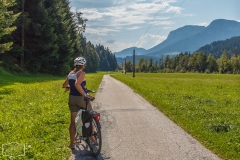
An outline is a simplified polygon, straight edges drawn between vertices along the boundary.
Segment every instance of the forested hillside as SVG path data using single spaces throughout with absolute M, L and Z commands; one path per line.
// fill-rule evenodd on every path
M 240 36 L 236 36 L 226 40 L 213 42 L 213 43 L 206 45 L 197 50 L 196 52 L 202 51 L 208 55 L 211 54 L 216 58 L 219 58 L 224 51 L 226 51 L 229 57 L 232 54 L 236 54 L 240 55 Z
M 116 58 L 104 58 L 107 57 L 116 57 L 108 49 L 103 46 L 96 51 L 98 47 L 87 41 L 83 34 L 86 28 L 87 20 L 82 18 L 82 13 L 71 13 L 68 0 L 33 0 L 35 1 L 27 0 L 18 1 L 12 0 L 5 1 L 1 0 L 1 10 L 2 14 L 0 26 L 1 31 L 0 38 L 0 61 L 2 66 L 8 69 L 16 71 L 24 71 L 46 73 L 57 75 L 63 75 L 69 72 L 69 70 L 73 68 L 73 60 L 79 56 L 84 56 L 87 60 L 87 64 L 86 71 L 95 72 L 100 69 L 107 70 L 115 70 L 118 65 L 108 65 L 111 64 L 116 64 Z M 100 62 L 103 58 L 106 62 L 104 63 Z M 101 64 L 105 64 L 108 66 L 98 66 Z M 101 52 L 105 52 L 104 56 Z
M 100 45 L 96 45 L 95 49 L 98 54 L 100 58 L 99 70 L 104 71 L 113 71 L 118 67 L 117 62 L 115 55 L 111 53 L 111 52 L 108 48 L 104 48 L 104 46 L 99 44 Z

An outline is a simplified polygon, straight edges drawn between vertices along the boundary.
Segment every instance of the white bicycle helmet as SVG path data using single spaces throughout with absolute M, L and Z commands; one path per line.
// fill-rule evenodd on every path
M 85 65 L 87 61 L 86 60 L 85 58 L 81 57 L 77 57 L 74 61 L 74 66 L 76 67 L 78 65 Z

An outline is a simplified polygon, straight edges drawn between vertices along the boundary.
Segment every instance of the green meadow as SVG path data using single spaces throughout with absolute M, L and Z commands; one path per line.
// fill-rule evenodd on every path
M 48 75 L 31 75 L 27 74 L 23 75 L 18 75 L 7 72 L 0 68 L 0 142 L 1 150 L 0 159 L 37 159 L 41 160 L 46 159 L 56 160 L 63 159 L 68 159 L 71 153 L 71 151 L 67 147 L 69 143 L 69 138 L 68 129 L 70 118 L 70 114 L 67 103 L 68 101 L 68 93 L 62 88 L 62 84 L 66 77 L 56 77 Z M 98 73 L 94 74 L 86 74 L 87 86 L 90 89 L 97 90 L 101 82 L 104 73 Z
M 132 88 L 135 92 L 139 94 L 160 110 L 172 120 L 213 152 L 223 159 L 229 160 L 232 159 L 240 159 L 240 82 L 240 75 L 220 74 L 206 74 L 184 73 L 165 73 L 161 74 L 157 73 L 138 73 L 133 78 L 131 72 L 127 74 L 114 74 L 113 77 L 123 82 Z
M 239 90 L 240 86 L 240 75 L 201 74 L 187 73 L 172 73 L 168 74 L 150 73 L 137 73 L 133 79 L 132 74 L 121 74 L 111 74 L 111 76 L 125 83 L 156 107 L 195 138 L 221 158 L 226 160 L 233 159 L 240 159 L 240 121 L 239 117 L 240 113 L 240 94 Z M 23 74 L 19 75 L 7 72 L 0 68 L 0 143 L 2 154 L 0 154 L 0 159 L 10 159 L 8 155 L 12 155 L 14 159 L 68 159 L 71 153 L 67 147 L 69 142 L 68 128 L 70 115 L 67 104 L 68 94 L 61 87 L 65 77 L 59 77 L 48 75 L 38 75 Z M 86 74 L 87 88 L 97 90 L 105 73 Z

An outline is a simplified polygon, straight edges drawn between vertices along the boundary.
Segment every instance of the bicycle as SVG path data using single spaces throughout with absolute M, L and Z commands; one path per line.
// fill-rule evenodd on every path
M 79 135 L 76 131 L 75 139 L 75 143 L 81 143 L 81 140 L 84 140 L 89 147 L 91 152 L 94 156 L 98 156 L 100 154 L 102 146 L 101 126 L 100 123 L 100 113 L 97 112 L 92 110 L 93 111 L 89 111 L 92 116 L 92 131 L 91 136 L 86 137 Z M 85 97 L 84 99 L 86 103 L 86 107 L 87 109 L 88 103 L 90 103 L 96 98 L 92 97 L 91 99 Z M 69 87 L 65 87 L 66 91 L 64 92 L 69 91 Z M 89 92 L 95 93 L 94 92 L 96 91 L 90 90 L 86 90 Z M 86 109 L 85 108 L 81 108 L 84 109 Z

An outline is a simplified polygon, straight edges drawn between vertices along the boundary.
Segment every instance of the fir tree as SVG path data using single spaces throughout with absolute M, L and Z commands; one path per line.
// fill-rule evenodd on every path
M 9 10 L 9 8 L 13 6 L 15 4 L 15 0 L 7 0 L 9 1 L 4 0 L 0 0 L 0 53 L 5 53 L 3 52 L 8 51 L 10 50 L 13 43 L 14 42 L 8 42 L 6 37 L 3 37 L 10 34 L 16 29 L 16 26 L 12 26 L 16 19 L 19 14 L 14 14 L 13 11 Z

